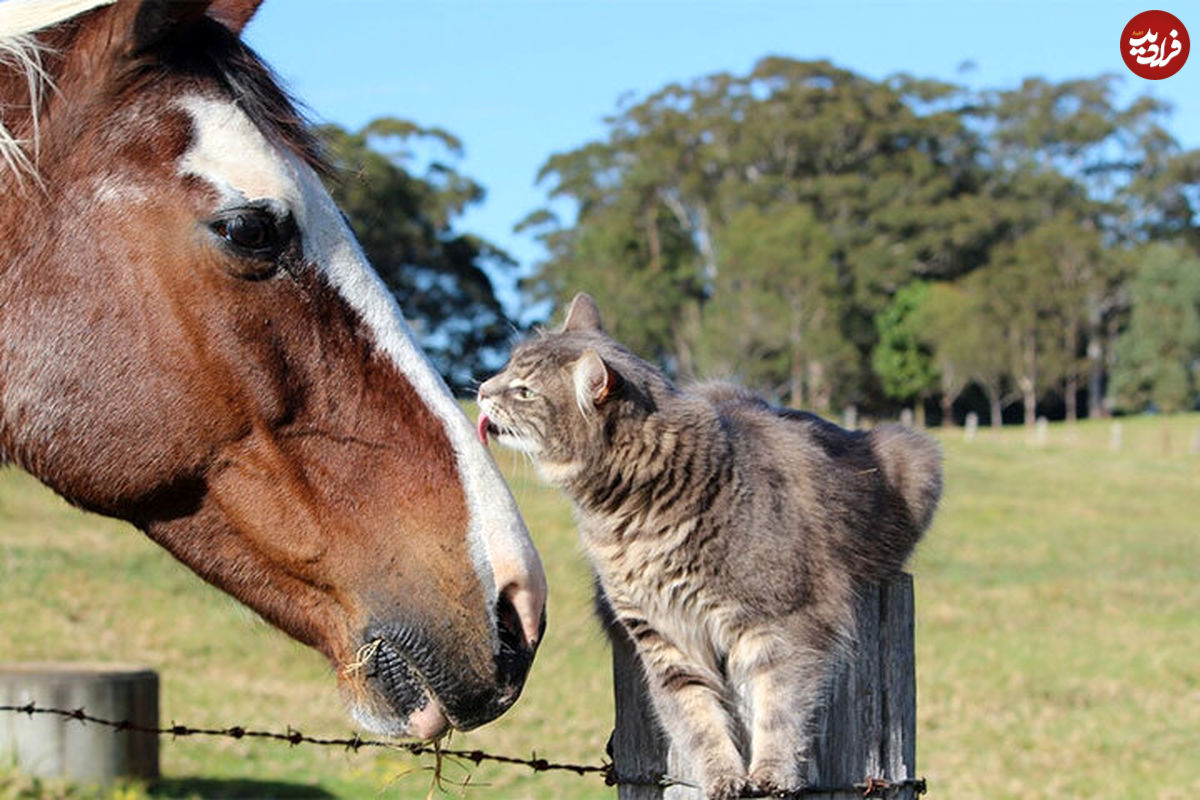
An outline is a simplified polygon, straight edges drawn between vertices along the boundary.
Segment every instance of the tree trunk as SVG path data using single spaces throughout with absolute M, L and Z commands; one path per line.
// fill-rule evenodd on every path
M 1036 393 L 1028 383 L 1022 390 L 1023 408 L 1023 423 L 1026 428 L 1032 429 L 1036 421 L 1036 407 L 1037 397 Z
M 794 354 L 791 363 L 789 384 L 789 404 L 792 409 L 806 409 L 806 400 L 804 390 L 804 362 L 798 355 Z
M 1066 361 L 1065 390 L 1064 402 L 1067 422 L 1073 423 L 1077 422 L 1077 398 L 1080 368 L 1079 370 L 1078 353 L 1080 334 L 1080 325 L 1074 320 L 1070 320 L 1067 325 L 1065 336 Z
M 826 414 L 830 409 L 832 404 L 831 391 L 825 380 L 825 368 L 822 362 L 810 359 L 807 363 L 807 369 L 809 396 L 813 410 Z
M 954 399 L 947 391 L 942 391 L 940 402 L 941 412 L 941 427 L 949 427 L 955 424 L 953 416 L 953 407 Z
M 914 424 L 917 429 L 926 429 L 926 418 L 924 397 L 918 397 L 914 403 Z
M 1037 386 L 1037 354 L 1035 332 L 1031 330 L 1026 333 L 1022 354 L 1022 362 L 1023 370 L 1017 381 L 1023 400 L 1023 422 L 1026 428 L 1032 429 L 1036 422 Z
M 1088 319 L 1086 351 L 1088 362 L 1088 417 L 1096 420 L 1105 416 L 1103 396 L 1104 388 L 1104 351 L 1101 324 L 1102 318 L 1098 303 L 1092 302 Z
M 647 207 L 645 223 L 650 254 L 650 270 L 658 273 L 661 269 L 661 259 L 662 251 L 657 222 L 658 214 L 658 207 L 652 203 Z
M 794 296 L 790 303 L 790 311 L 791 315 L 789 327 L 790 348 L 791 352 L 790 375 L 790 403 L 792 408 L 799 409 L 805 409 L 805 375 L 806 361 L 802 354 L 803 336 L 803 318 L 798 298 Z
M 676 354 L 678 358 L 678 373 L 680 377 L 694 378 L 696 374 L 695 356 L 691 344 L 696 340 L 700 325 L 700 312 L 699 301 L 685 301 L 682 310 L 681 318 L 676 324 L 674 333 Z
M 994 382 L 982 379 L 976 379 L 976 381 L 983 392 L 988 402 L 989 412 L 989 425 L 994 428 L 1000 428 L 1002 425 L 1002 413 L 1001 388 L 998 380 Z
M 704 278 L 710 282 L 715 281 L 718 273 L 717 259 L 711 226 L 711 218 L 707 207 L 702 201 L 698 206 L 698 225 L 696 233 L 698 246 L 704 266 Z

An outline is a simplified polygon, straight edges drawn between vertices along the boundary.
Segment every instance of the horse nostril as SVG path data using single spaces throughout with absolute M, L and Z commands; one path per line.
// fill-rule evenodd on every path
M 531 650 L 533 646 L 527 641 L 520 617 L 510 598 L 511 592 L 504 592 L 497 601 L 496 613 L 498 632 L 502 648 L 508 648 L 514 650 Z
M 531 593 L 514 585 L 508 585 L 501 593 L 496 606 L 497 629 L 502 651 L 518 656 L 526 662 L 531 662 L 545 628 L 544 606 L 539 598 L 531 597 Z
M 508 627 L 512 629 L 511 635 L 513 640 L 520 643 L 531 651 L 536 650 L 545 628 L 545 593 L 520 583 L 513 582 L 507 585 L 501 590 L 497 605 L 497 618 L 502 627 Z
M 515 701 L 532 663 L 537 641 L 530 642 L 525 633 L 525 629 L 520 616 L 510 597 L 510 592 L 505 592 L 498 598 L 496 608 L 497 631 L 500 646 L 496 658 L 498 684 L 505 688 L 501 701 L 506 707 Z

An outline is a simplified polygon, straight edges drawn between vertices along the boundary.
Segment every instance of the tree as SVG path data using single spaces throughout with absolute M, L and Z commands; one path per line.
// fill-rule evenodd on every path
M 991 234 L 989 209 L 970 200 L 979 178 L 974 137 L 955 108 L 956 87 L 902 77 L 879 83 L 826 63 L 765 57 L 748 75 L 715 74 L 684 84 L 671 84 L 611 116 L 607 138 L 550 158 L 540 172 L 552 198 L 572 201 L 578 213 L 569 225 L 541 229 L 550 256 L 538 268 L 538 286 L 561 302 L 579 288 L 597 288 L 598 298 L 631 287 L 654 298 L 666 325 L 617 318 L 615 325 L 643 338 L 641 351 L 683 372 L 720 367 L 730 360 L 713 339 L 747 305 L 751 285 L 761 295 L 762 280 L 777 281 L 772 291 L 807 303 L 813 291 L 790 286 L 786 269 L 759 268 L 751 280 L 726 280 L 732 244 L 739 264 L 779 262 L 776 242 L 764 243 L 761 257 L 735 228 L 755 222 L 754 214 L 789 225 L 805 224 L 822 229 L 824 295 L 831 302 L 817 310 L 827 318 L 815 324 L 828 339 L 797 361 L 787 382 L 794 401 L 806 393 L 817 406 L 870 392 L 868 361 L 877 333 L 872 319 L 901 287 L 916 277 L 950 277 L 967 271 Z M 803 333 L 794 325 L 782 335 L 796 342 Z M 787 213 L 797 207 L 810 216 L 809 224 Z M 646 319 L 645 300 L 628 315 Z M 794 342 L 780 345 L 779 352 L 798 353 Z M 531 220 L 546 221 L 547 214 L 536 211 Z
M 657 220 L 648 224 L 657 232 L 655 237 L 646 237 L 624 208 L 594 207 L 588 214 L 588 224 L 565 229 L 548 213 L 531 214 L 517 228 L 535 230 L 549 254 L 536 275 L 522 282 L 526 293 L 534 302 L 549 299 L 558 305 L 567 302 L 578 290 L 590 292 L 604 312 L 608 329 L 631 349 L 649 359 L 659 361 L 677 372 L 694 373 L 694 363 L 690 358 L 696 320 L 693 306 L 699 294 L 695 260 L 688 244 L 670 220 Z
M 354 134 L 331 124 L 321 131 L 336 171 L 328 183 L 332 195 L 346 215 L 366 255 L 394 295 L 425 349 L 447 382 L 459 392 L 472 385 L 476 377 L 497 367 L 513 330 L 495 293 L 489 272 L 514 267 L 511 257 L 484 239 L 454 230 L 454 221 L 467 207 L 483 201 L 484 189 L 443 162 L 433 161 L 423 176 L 414 175 L 406 168 L 415 158 L 399 147 L 421 138 L 438 144 L 453 156 L 461 155 L 461 142 L 443 130 L 422 128 L 404 120 L 381 117 Z
M 1180 246 L 1157 243 L 1145 248 L 1130 286 L 1132 307 L 1129 327 L 1118 341 L 1114 390 L 1120 405 L 1129 410 L 1141 410 L 1150 405 L 1168 413 L 1192 408 L 1197 398 L 1197 369 L 1200 365 L 1200 259 Z
M 1045 325 L 1041 342 L 1029 342 L 1014 363 L 1028 417 L 1040 392 L 1055 388 L 1063 393 L 1068 419 L 1075 419 L 1078 383 L 1086 372 L 1090 416 L 1101 415 L 1105 370 L 1111 358 L 1110 333 L 1124 313 L 1121 262 L 1116 246 L 1168 231 L 1177 236 L 1192 224 L 1195 194 L 1187 192 L 1178 181 L 1200 175 L 1200 154 L 1185 155 L 1161 123 L 1170 108 L 1163 102 L 1143 95 L 1122 108 L 1116 101 L 1118 77 L 1108 75 L 1052 83 L 1040 78 L 1027 78 L 1014 88 L 983 92 L 970 111 L 982 127 L 986 159 L 992 167 L 986 187 L 998 224 L 1002 257 L 1033 257 L 1058 275 L 1042 285 L 1075 295 L 1059 302 L 1061 331 Z M 1030 385 L 1030 369 L 1040 369 L 1037 388 Z M 1060 256 L 1047 259 L 1045 247 Z M 1063 342 L 1048 341 L 1061 332 Z
M 712 297 L 720 299 L 705 308 L 698 346 L 698 360 L 708 374 L 736 375 L 743 383 L 772 396 L 784 396 L 793 407 L 828 411 L 834 406 L 833 385 L 846 383 L 835 372 L 857 362 L 851 348 L 839 330 L 841 298 L 836 274 L 830 267 L 832 240 L 804 205 L 762 211 L 749 206 L 735 214 L 717 236 L 722 268 L 712 282 Z
M 876 319 L 879 337 L 873 356 L 872 363 L 885 391 L 890 397 L 905 403 L 915 402 L 918 425 L 924 425 L 924 400 L 937 389 L 939 376 L 932 349 L 921 329 L 921 310 L 928 302 L 931 287 L 923 282 L 913 282 L 898 291 L 887 308 Z
M 560 225 L 544 210 L 528 218 L 549 252 L 528 287 L 560 303 L 584 287 L 606 306 L 619 337 L 676 373 L 734 374 L 761 391 L 821 410 L 847 401 L 882 407 L 885 395 L 908 402 L 940 393 L 944 418 L 970 382 L 984 390 L 995 425 L 1005 404 L 1018 397 L 1032 426 L 1040 403 L 1061 395 L 1070 420 L 1086 384 L 1089 415 L 1099 414 L 1116 337 L 1130 316 L 1126 254 L 1149 240 L 1165 237 L 1199 245 L 1200 151 L 1183 151 L 1162 125 L 1168 107 L 1145 96 L 1121 105 L 1113 76 L 1053 82 L 1031 77 L 1014 87 L 974 93 L 950 84 L 899 74 L 878 82 L 826 62 L 767 57 L 746 74 L 719 73 L 668 86 L 617 108 L 602 139 L 551 157 L 539 173 L 553 200 L 574 206 L 574 216 Z M 917 281 L 929 287 L 920 303 L 905 292 Z

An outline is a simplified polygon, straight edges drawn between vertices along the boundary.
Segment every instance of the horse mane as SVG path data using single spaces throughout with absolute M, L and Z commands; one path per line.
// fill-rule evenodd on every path
M 159 65 L 166 61 L 185 74 L 215 78 L 260 129 L 276 143 L 295 153 L 320 174 L 329 175 L 330 169 L 322 157 L 320 145 L 294 99 L 283 89 L 273 71 L 235 35 L 215 36 L 219 23 L 207 21 L 175 40 L 158 55 L 137 60 L 125 72 L 117 91 L 122 93 L 134 91 L 160 74 Z M 117 0 L 3 0 L 0 4 L 0 69 L 9 69 L 25 80 L 28 102 L 0 105 L 0 173 L 6 170 L 14 174 L 22 186 L 26 176 L 40 183 L 37 166 L 39 146 L 39 109 L 47 92 L 57 89 L 43 65 L 43 56 L 52 52 L 36 34 L 88 11 L 110 5 Z M 8 115 L 13 109 L 28 113 L 31 125 L 29 138 L 15 136 Z

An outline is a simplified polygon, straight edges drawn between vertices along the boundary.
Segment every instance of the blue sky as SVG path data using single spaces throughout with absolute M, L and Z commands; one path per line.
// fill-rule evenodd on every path
M 603 120 L 625 91 L 643 95 L 668 83 L 719 71 L 746 73 L 763 54 L 824 59 L 876 79 L 901 71 L 983 87 L 1013 86 L 1028 74 L 1055 80 L 1112 72 L 1124 76 L 1123 100 L 1143 91 L 1171 101 L 1176 109 L 1168 127 L 1185 147 L 1200 147 L 1200 55 L 1193 55 L 1179 74 L 1163 81 L 1144 81 L 1126 71 L 1117 44 L 1126 21 L 1146 8 L 1163 8 L 1180 18 L 1194 37 L 1200 36 L 1200 4 L 1175 2 L 1148 6 L 1141 2 L 785 2 L 774 0 L 612 0 L 584 2 L 449 0 L 268 0 L 246 31 L 246 37 L 318 119 L 355 129 L 376 116 L 396 116 L 447 129 L 462 139 L 467 152 L 457 166 L 488 189 L 487 203 L 469 213 L 458 225 L 500 244 L 528 268 L 541 251 L 529 236 L 512 234 L 513 224 L 546 202 L 545 190 L 533 182 L 546 157 L 604 135 Z M 976 66 L 967 73 L 959 70 L 967 60 Z

